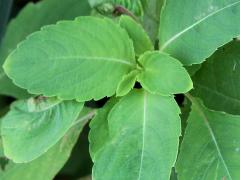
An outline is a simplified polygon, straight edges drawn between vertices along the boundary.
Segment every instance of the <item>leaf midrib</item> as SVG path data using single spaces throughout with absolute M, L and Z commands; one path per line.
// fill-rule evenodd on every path
M 231 179 L 229 180 L 233 180 L 233 178 L 232 178 L 228 168 L 225 161 L 223 157 L 217 141 L 215 135 L 211 126 L 207 117 L 204 112 L 201 108 L 199 104 L 190 96 L 192 95 L 187 95 L 187 96 L 191 101 L 194 105 L 195 104 L 196 109 L 199 113 L 201 117 L 202 116 L 204 123 L 206 126 L 213 142 L 215 146 L 219 157 L 222 162 L 223 165 L 226 171 L 228 176 Z
M 139 171 L 138 180 L 142 179 L 141 178 L 143 163 L 144 154 L 145 144 L 145 140 L 146 124 L 146 120 L 147 104 L 147 96 L 146 92 L 144 92 L 143 101 L 143 122 L 142 137 L 142 150 L 141 155 L 140 166 Z
M 70 59 L 80 59 L 95 60 L 107 61 L 112 62 L 118 63 L 126 65 L 133 67 L 137 66 L 135 64 L 128 61 L 127 61 L 120 59 L 115 58 L 103 57 L 93 57 L 77 56 L 62 56 L 63 57 L 46 58 L 49 60 Z M 0 80 L 4 78 L 7 75 L 4 72 L 0 72 Z
M 46 58 L 49 60 L 57 60 L 72 59 L 78 59 L 93 60 L 107 61 L 112 62 L 123 64 L 131 66 L 135 66 L 135 64 L 129 61 L 121 59 L 108 57 L 95 57 L 79 56 L 60 56 L 62 57 L 58 57 Z
M 178 33 L 176 34 L 166 42 L 163 45 L 160 49 L 162 51 L 168 47 L 168 46 L 182 35 L 195 27 L 207 19 L 210 18 L 215 15 L 223 11 L 236 5 L 240 3 L 240 1 L 237 1 L 217 10 L 209 14 L 196 22 L 184 29 Z
M 231 101 L 233 101 L 239 104 L 240 106 L 240 100 L 230 96 L 224 94 L 216 90 L 215 92 L 213 89 L 212 89 L 204 85 L 202 85 L 198 83 L 196 83 L 195 86 L 199 86 L 198 87 L 206 90 L 212 92 L 212 93 L 225 98 Z

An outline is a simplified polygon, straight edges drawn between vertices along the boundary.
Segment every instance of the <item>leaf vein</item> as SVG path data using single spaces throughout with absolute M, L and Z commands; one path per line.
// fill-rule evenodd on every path
M 191 101 L 191 102 L 195 104 L 196 109 L 199 113 L 203 120 L 210 134 L 212 140 L 215 146 L 219 157 L 226 171 L 228 176 L 231 179 L 229 180 L 233 180 L 233 178 L 232 178 L 229 170 L 223 157 L 216 138 L 213 130 L 209 122 L 209 119 L 208 118 L 200 107 L 200 105 L 193 99 L 191 95 L 187 95 L 187 96 Z
M 204 17 L 193 24 L 189 26 L 180 32 L 176 34 L 171 38 L 164 44 L 163 45 L 160 49 L 162 51 L 167 48 L 170 44 L 180 37 L 189 30 L 192 29 L 201 23 L 205 20 L 225 10 L 239 4 L 240 2 L 240 1 L 238 1 L 233 3 L 232 3 L 228 5 L 213 12 Z
M 217 95 L 225 98 L 231 100 L 229 101 L 234 101 L 238 103 L 239 104 L 240 104 L 240 100 L 236 99 L 236 98 L 229 96 L 226 95 L 218 91 L 214 91 L 214 90 L 206 86 L 199 84 L 195 84 L 195 86 L 198 86 L 196 87 L 201 88 L 211 92 Z
M 119 63 L 124 64 L 131 66 L 134 66 L 134 64 L 128 61 L 127 61 L 120 59 L 116 58 L 102 57 L 92 57 L 76 56 L 66 56 L 62 57 L 58 57 L 48 58 L 48 60 L 57 60 L 72 59 L 80 59 L 91 60 L 95 60 L 106 61 Z
M 145 141 L 146 125 L 146 119 L 147 105 L 146 106 L 147 101 L 146 92 L 144 92 L 143 107 L 143 127 L 142 142 L 142 150 L 141 155 L 140 166 L 138 180 L 142 179 L 141 178 L 143 163 L 144 153 L 145 145 Z

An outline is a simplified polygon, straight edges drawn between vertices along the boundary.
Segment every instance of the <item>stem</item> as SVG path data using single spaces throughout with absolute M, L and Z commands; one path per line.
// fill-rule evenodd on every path
M 136 21 L 139 22 L 138 18 L 130 11 L 124 7 L 120 5 L 116 5 L 114 8 L 113 14 L 120 15 L 125 14 L 123 15 L 127 15 L 131 17 Z
M 185 95 L 193 104 L 194 102 L 194 100 L 192 96 L 188 93 L 186 93 Z
M 85 124 L 89 121 L 88 120 L 92 119 L 95 114 L 96 114 L 96 110 L 94 110 L 90 112 L 86 115 L 76 120 L 72 125 L 73 126 L 77 125 L 78 124 L 83 121 L 86 121 Z

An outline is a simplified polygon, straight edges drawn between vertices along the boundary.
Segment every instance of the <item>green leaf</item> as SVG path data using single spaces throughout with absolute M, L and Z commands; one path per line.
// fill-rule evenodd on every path
M 99 151 L 103 148 L 109 137 L 108 126 L 108 120 L 107 122 L 108 115 L 113 106 L 118 102 L 118 99 L 116 98 L 111 98 L 104 106 L 104 107 L 98 110 L 96 116 L 91 120 L 90 125 L 89 139 L 90 145 L 90 154 L 92 158 L 93 162 L 95 159 L 95 157 Z
M 89 127 L 85 127 L 72 151 L 71 155 L 68 160 L 67 162 L 58 174 L 59 174 L 60 177 L 68 177 L 67 179 L 71 180 L 74 177 L 80 177 L 91 174 L 92 166 L 92 161 L 89 155 L 89 144 L 88 137 Z M 85 117 L 81 117 L 85 119 L 87 115 L 88 116 L 87 119 L 92 119 L 95 113 L 96 115 L 96 110 L 92 109 L 93 108 L 84 107 L 82 112 L 81 112 L 82 115 L 83 111 L 86 111 L 87 109 L 87 114 Z M 89 124 L 85 125 L 88 126 L 88 125 Z
M 200 70 L 202 64 L 194 64 L 190 66 L 185 66 L 186 69 L 190 75 L 191 76 L 192 76 L 199 70 Z
M 240 133 L 240 116 L 232 115 L 220 112 L 215 111 L 211 111 L 206 108 L 200 103 L 195 99 L 191 98 L 192 103 L 193 103 L 191 112 L 188 121 L 188 125 L 185 134 L 177 164 L 177 171 L 179 180 L 196 180 L 201 179 L 208 180 L 217 179 L 221 180 L 222 179 L 231 180 L 240 179 Z
M 174 165 L 177 154 L 180 131 L 180 120 L 179 116 L 180 111 L 173 97 L 154 95 L 148 93 L 141 90 L 135 90 L 121 99 L 112 109 L 108 117 L 109 138 L 108 142 L 95 157 L 95 164 L 93 170 L 93 178 L 106 180 L 135 179 L 143 180 L 148 179 L 169 179 L 171 171 L 171 167 Z
M 88 0 L 91 7 L 93 8 L 100 5 L 101 4 L 102 4 L 107 0 Z
M 2 141 L 1 132 L 1 128 L 0 131 L 0 158 L 4 156 L 3 148 Z M 0 172 L 1 170 L 1 159 L 0 161 Z M 0 128 L 1 126 L 1 121 L 2 121 L 0 117 Z
M 135 83 L 137 79 L 137 75 L 141 72 L 138 70 L 134 70 L 132 71 L 128 74 L 124 76 L 123 77 L 121 82 L 119 83 L 116 93 L 117 96 L 124 96 L 130 92 L 134 87 Z
M 84 104 L 71 101 L 61 102 L 56 99 L 51 99 L 39 98 L 34 100 L 35 105 L 33 105 L 33 99 L 16 101 L 16 102 L 12 104 L 11 109 L 7 115 L 3 118 L 2 123 L 2 137 L 4 149 L 4 154 L 15 162 L 20 163 L 27 162 L 35 159 L 41 155 L 54 145 L 62 138 L 72 125 L 78 116 Z
M 12 80 L 9 79 L 3 71 L 1 65 L 0 67 L 0 93 L 1 95 L 5 95 L 13 97 L 19 99 L 25 99 L 30 97 L 31 95 L 25 90 L 21 88 L 20 88 L 14 84 L 13 84 Z
M 97 100 L 107 96 L 111 96 L 115 93 L 118 84 L 121 80 L 123 76 L 136 67 L 135 58 L 132 42 L 125 31 L 112 21 L 108 19 L 103 19 L 92 17 L 81 17 L 73 21 L 64 21 L 57 24 L 45 27 L 39 32 L 33 34 L 16 49 L 7 59 L 4 68 L 9 77 L 13 79 L 15 83 L 21 87 L 28 89 L 28 91 L 34 94 L 42 94 L 45 96 L 57 96 L 62 99 L 66 100 L 75 99 L 79 101 L 85 101 L 93 99 Z M 30 47 L 31 53 L 28 52 Z
M 168 95 L 180 93 L 185 93 L 189 91 L 193 87 L 191 79 L 189 75 L 182 65 L 179 61 L 166 54 L 156 51 L 152 52 L 148 52 L 144 54 L 140 57 L 138 61 L 142 65 L 143 69 L 141 73 L 139 74 L 137 78 L 143 87 L 145 89 L 152 93 L 157 93 L 163 95 Z
M 121 16 L 119 23 L 120 23 L 120 26 L 126 30 L 129 36 L 133 41 L 135 52 L 136 55 L 139 56 L 145 52 L 148 51 L 153 50 L 154 48 L 151 41 L 141 25 L 136 22 L 135 20 L 128 16 Z
M 240 49 L 240 42 L 235 41 L 220 49 L 202 65 L 202 68 L 197 72 L 193 78 L 195 88 L 193 92 L 193 95 L 200 97 L 203 101 L 206 106 L 214 110 L 223 111 L 233 114 L 240 114 L 240 95 L 239 91 L 240 87 L 240 57 L 239 53 Z
M 58 172 L 63 166 L 70 156 L 72 149 L 76 142 L 83 127 L 86 123 L 88 118 L 84 118 L 87 116 L 84 112 L 80 114 L 80 119 L 82 119 L 77 125 L 73 127 L 62 137 L 60 141 L 51 148 L 44 154 L 36 159 L 28 163 L 16 164 L 12 162 L 8 165 L 4 171 L 0 172 L 0 179 L 3 180 L 15 180 L 19 179 L 26 180 L 52 180 Z
M 197 64 L 203 62 L 208 57 L 215 52 L 217 48 L 231 41 L 231 39 L 240 35 L 240 0 L 190 0 L 192 1 L 186 0 L 179 1 L 173 0 L 166 0 L 161 16 L 159 39 L 160 50 L 168 53 L 180 60 L 185 65 Z
M 148 2 L 144 12 L 143 23 L 143 25 L 145 29 L 150 37 L 152 41 L 152 42 L 156 43 L 155 42 L 158 38 L 159 25 L 160 17 L 160 13 L 163 3 L 164 0 L 148 0 Z
M 87 0 L 45 0 L 35 4 L 30 3 L 24 7 L 17 17 L 11 21 L 8 27 L 0 48 L 0 94 L 9 95 L 18 98 L 22 98 L 29 97 L 29 94 L 24 90 L 14 85 L 10 79 L 6 76 L 2 69 L 2 65 L 7 57 L 17 46 L 17 44 L 23 40 L 30 34 L 34 32 L 39 30 L 42 26 L 55 23 L 60 20 L 74 19 L 76 17 L 82 15 L 88 15 L 90 12 L 90 8 Z

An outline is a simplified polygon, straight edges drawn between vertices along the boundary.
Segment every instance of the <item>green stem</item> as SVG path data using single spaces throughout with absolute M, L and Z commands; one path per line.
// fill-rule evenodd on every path
M 96 110 L 93 110 L 86 115 L 76 120 L 72 125 L 72 127 L 84 121 L 86 121 L 84 123 L 86 124 L 88 121 L 89 120 L 93 118 L 96 113 Z
M 193 97 L 188 93 L 186 93 L 185 96 L 193 103 L 195 101 Z
M 127 15 L 131 17 L 137 22 L 139 22 L 138 18 L 130 11 L 124 7 L 120 5 L 116 5 L 114 8 L 114 12 L 112 13 L 119 15 L 117 14 L 121 15 L 124 14 L 122 15 Z

